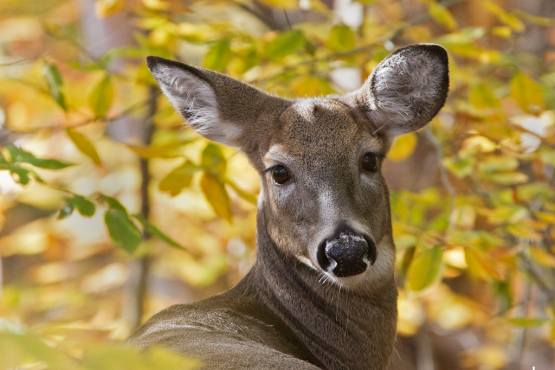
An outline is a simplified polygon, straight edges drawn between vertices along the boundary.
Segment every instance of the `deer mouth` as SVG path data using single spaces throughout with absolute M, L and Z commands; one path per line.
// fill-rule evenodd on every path
M 350 228 L 345 226 L 339 228 L 333 236 L 325 240 L 319 245 L 317 255 L 318 263 L 323 270 L 336 277 L 349 277 L 359 275 L 365 272 L 369 267 L 375 263 L 377 255 L 376 246 L 372 239 L 368 236 L 357 233 Z

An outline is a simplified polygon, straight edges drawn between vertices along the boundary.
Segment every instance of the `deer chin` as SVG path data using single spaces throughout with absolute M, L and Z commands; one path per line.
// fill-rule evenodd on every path
M 374 264 L 369 264 L 368 268 L 362 273 L 354 276 L 342 277 L 335 276 L 334 274 L 315 267 L 313 263 L 307 258 L 303 257 L 306 261 L 300 260 L 305 264 L 314 269 L 319 271 L 322 276 L 318 281 L 322 283 L 330 283 L 338 286 L 344 289 L 362 293 L 372 291 L 379 288 L 385 283 L 393 279 L 393 275 L 395 256 L 395 248 L 391 237 L 385 236 L 376 244 L 377 254 Z

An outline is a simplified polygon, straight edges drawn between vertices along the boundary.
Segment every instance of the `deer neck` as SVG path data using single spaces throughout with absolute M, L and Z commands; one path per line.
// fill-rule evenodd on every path
M 257 229 L 257 260 L 254 267 L 242 283 L 245 290 L 281 320 L 311 355 L 315 364 L 326 369 L 384 369 L 393 348 L 397 315 L 397 292 L 393 278 L 377 291 L 361 294 L 352 292 L 328 282 L 322 282 L 322 275 L 306 265 L 286 256 L 278 249 L 268 233 L 263 211 L 258 212 Z

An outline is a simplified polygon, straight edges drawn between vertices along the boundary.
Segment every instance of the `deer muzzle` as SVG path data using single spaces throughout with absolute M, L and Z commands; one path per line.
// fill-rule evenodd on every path
M 319 245 L 317 255 L 318 263 L 323 270 L 337 277 L 346 277 L 358 275 L 364 273 L 369 266 L 374 264 L 376 257 L 376 248 L 375 244 L 370 237 L 357 233 L 349 227 L 342 226 L 338 229 L 332 237 L 326 239 Z

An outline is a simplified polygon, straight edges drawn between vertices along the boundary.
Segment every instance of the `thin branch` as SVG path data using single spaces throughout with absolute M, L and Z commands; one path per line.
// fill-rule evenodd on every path
M 429 20 L 431 17 L 427 11 L 407 22 L 403 25 L 393 30 L 388 34 L 382 37 L 376 41 L 347 51 L 332 53 L 321 57 L 311 58 L 285 67 L 280 71 L 274 74 L 261 78 L 255 79 L 250 82 L 257 83 L 264 82 L 278 78 L 287 73 L 293 71 L 302 66 L 312 66 L 318 63 L 351 56 L 367 52 L 373 49 L 376 45 L 383 44 L 393 39 L 406 29 L 423 23 Z M 464 0 L 444 0 L 438 4 L 448 8 L 463 1 Z
M 444 155 L 443 154 L 443 146 L 441 142 L 434 134 L 429 124 L 424 131 L 424 135 L 434 148 L 437 159 L 439 169 L 440 173 L 441 182 L 443 186 L 448 192 L 450 197 L 449 204 L 449 216 L 454 209 L 457 193 L 455 189 L 451 183 L 449 179 L 447 171 L 443 164 Z M 449 230 L 452 231 L 454 227 L 453 222 L 449 221 Z
M 48 53 L 45 53 L 40 56 L 36 58 L 32 59 L 23 59 L 12 62 L 4 63 L 0 63 L 0 67 L 7 67 L 25 63 L 31 63 L 42 59 L 48 55 Z

